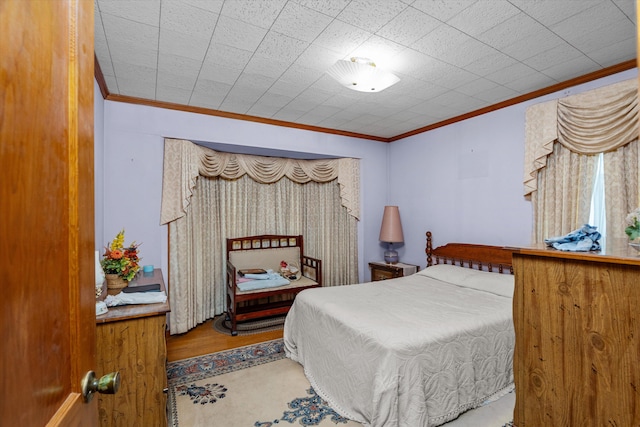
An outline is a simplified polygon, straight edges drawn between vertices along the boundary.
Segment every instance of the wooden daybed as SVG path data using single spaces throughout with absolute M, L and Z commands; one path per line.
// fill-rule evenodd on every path
M 231 335 L 237 336 L 237 323 L 246 320 L 286 314 L 289 310 L 297 294 L 303 290 L 322 286 L 322 264 L 321 260 L 304 255 L 303 235 L 258 235 L 252 236 L 227 239 L 226 289 L 227 293 L 227 318 L 230 322 Z M 238 286 L 242 279 L 239 272 L 243 270 L 253 269 L 272 270 L 276 273 L 280 272 L 280 264 L 282 260 L 300 270 L 287 285 L 260 289 L 243 290 Z

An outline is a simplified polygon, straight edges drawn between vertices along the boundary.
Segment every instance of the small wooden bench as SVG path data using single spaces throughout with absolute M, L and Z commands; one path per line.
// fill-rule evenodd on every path
M 289 310 L 297 293 L 305 289 L 322 286 L 322 264 L 321 260 L 304 255 L 303 235 L 259 235 L 253 236 L 227 239 L 227 262 L 226 267 L 227 287 L 227 319 L 231 324 L 231 335 L 237 336 L 237 322 L 271 316 L 286 314 Z M 286 285 L 262 289 L 247 290 L 243 291 L 238 288 L 239 270 L 250 269 L 272 270 L 276 273 L 280 272 L 280 264 L 282 260 L 299 269 L 298 278 Z

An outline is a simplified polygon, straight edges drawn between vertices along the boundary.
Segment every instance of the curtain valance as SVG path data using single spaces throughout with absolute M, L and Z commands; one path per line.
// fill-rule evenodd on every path
M 337 178 L 342 204 L 353 217 L 359 220 L 359 163 L 357 159 L 348 158 L 313 160 L 302 160 L 220 152 L 194 144 L 190 141 L 177 139 L 165 138 L 161 224 L 165 224 L 184 216 L 187 211 L 198 176 L 217 177 L 228 179 L 236 179 L 246 174 L 256 181 L 267 184 L 276 182 L 285 176 L 296 183 L 318 182 L 328 182 Z
M 546 165 L 547 158 L 553 151 L 553 144 L 557 141 L 571 151 L 579 154 L 592 155 L 615 150 L 638 138 L 638 83 L 635 78 L 584 93 L 530 106 L 526 111 L 525 140 L 524 195 L 528 195 L 537 190 L 537 172 Z

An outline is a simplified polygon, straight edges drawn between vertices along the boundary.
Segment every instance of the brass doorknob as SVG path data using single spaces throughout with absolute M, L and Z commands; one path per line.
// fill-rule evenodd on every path
M 113 372 L 103 376 L 98 379 L 93 371 L 88 371 L 81 383 L 83 398 L 86 403 L 90 402 L 95 392 L 106 394 L 114 394 L 118 391 L 120 384 L 120 376 L 119 372 Z

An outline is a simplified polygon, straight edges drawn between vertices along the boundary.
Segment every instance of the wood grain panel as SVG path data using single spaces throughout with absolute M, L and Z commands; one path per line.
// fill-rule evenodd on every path
M 637 387 L 640 382 L 640 341 L 637 316 L 640 288 L 640 267 L 634 258 L 627 264 L 621 262 L 622 258 L 594 257 L 562 256 L 557 250 L 550 256 L 513 253 L 516 278 L 516 290 L 514 296 L 514 321 L 516 329 L 515 376 L 517 396 L 514 417 L 516 426 L 640 426 L 640 402 Z
M 108 372 L 119 371 L 121 376 L 121 386 L 119 392 L 114 395 L 98 395 L 99 418 L 101 426 L 166 426 L 166 395 L 161 391 L 167 386 L 166 371 L 165 316 L 152 316 L 148 317 L 101 324 L 97 327 L 97 338 L 99 349 L 98 368 L 99 372 Z

